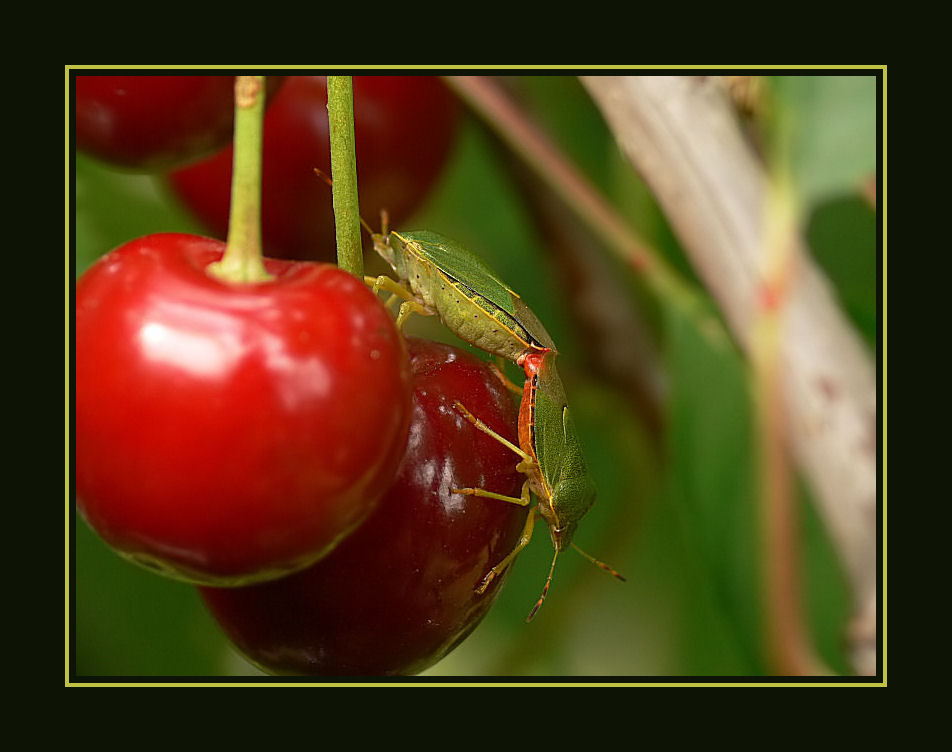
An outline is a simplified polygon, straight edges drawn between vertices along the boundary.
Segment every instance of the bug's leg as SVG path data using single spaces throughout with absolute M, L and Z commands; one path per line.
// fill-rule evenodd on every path
M 533 512 L 528 515 L 525 526 L 513 550 L 487 573 L 475 590 L 476 594 L 483 594 L 491 582 L 504 571 L 512 563 L 515 558 L 529 543 L 531 539 L 535 520 L 537 514 Z
M 458 401 L 454 401 L 454 407 L 458 412 L 478 429 L 483 432 L 492 437 L 510 449 L 523 459 L 523 463 L 530 465 L 534 462 L 531 456 L 525 452 L 520 448 L 494 431 L 473 414 L 464 406 Z M 520 473 L 525 471 L 520 469 Z
M 522 395 L 523 391 L 523 387 L 518 386 L 506 376 L 504 369 L 504 363 L 501 356 L 496 356 L 493 363 L 489 364 L 491 369 L 507 389 L 517 394 Z
M 529 487 L 529 482 L 527 479 L 522 488 L 521 496 L 518 498 L 485 490 L 480 488 L 453 488 L 451 492 L 463 495 L 480 496 L 478 497 L 491 498 L 506 501 L 521 506 L 528 506 L 531 501 L 531 497 Z
M 400 299 L 404 300 L 399 310 L 396 322 L 397 328 L 402 331 L 403 325 L 408 317 L 414 313 L 427 316 L 436 315 L 434 311 L 419 302 L 415 295 L 409 288 L 385 275 L 376 277 L 364 276 L 365 283 L 371 286 L 375 294 L 382 289 L 392 294 L 385 304 L 388 307 Z
M 545 599 L 552 580 L 556 561 L 559 553 L 559 549 L 556 549 L 552 561 L 549 573 L 542 592 L 541 596 L 532 609 L 527 617 L 526 622 L 531 622 L 542 605 Z
M 381 289 L 394 294 L 405 300 L 411 300 L 416 296 L 405 286 L 385 275 L 376 277 L 370 276 L 364 276 L 365 283 L 370 286 L 375 294 Z
M 400 307 L 396 321 L 396 325 L 397 329 L 402 331 L 403 325 L 408 317 L 414 313 L 426 316 L 436 315 L 434 311 L 415 300 L 406 300 Z
M 621 581 L 626 582 L 626 578 L 607 564 L 595 558 L 581 549 L 573 542 L 571 545 L 575 550 L 592 563 L 599 567 Z

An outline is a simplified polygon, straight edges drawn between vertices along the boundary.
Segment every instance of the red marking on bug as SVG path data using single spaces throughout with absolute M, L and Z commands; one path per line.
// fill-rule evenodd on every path
M 535 446 L 535 400 L 537 388 L 537 369 L 527 366 L 525 370 L 526 378 L 524 384 L 518 419 L 518 437 L 520 446 L 526 452 L 538 463 Z M 541 471 L 537 469 L 531 472 L 531 478 L 541 478 Z
M 520 355 L 516 361 L 518 365 L 524 369 L 527 379 L 531 380 L 533 376 L 537 374 L 541 371 L 546 354 L 553 352 L 548 348 L 543 348 L 524 352 Z

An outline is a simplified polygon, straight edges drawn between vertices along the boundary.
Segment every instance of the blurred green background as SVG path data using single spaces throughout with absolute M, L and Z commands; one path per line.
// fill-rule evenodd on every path
M 749 369 L 732 341 L 701 330 L 674 305 L 649 293 L 635 274 L 577 228 L 572 215 L 523 174 L 486 128 L 467 112 L 452 159 L 423 209 L 404 229 L 434 228 L 477 251 L 529 302 L 559 344 L 561 371 L 600 497 L 575 538 L 579 546 L 627 575 L 627 584 L 609 578 L 578 555 L 561 556 L 546 606 L 529 626 L 524 619 L 540 593 L 553 551 L 548 536 L 540 532 L 519 558 L 494 609 L 459 649 L 425 673 L 429 676 L 562 676 L 566 677 L 757 676 L 766 672 L 763 654 L 753 418 Z M 77 677 L 253 676 L 259 673 L 232 650 L 191 587 L 140 570 L 112 553 L 81 520 L 69 520 L 75 529 L 71 602 L 76 614 L 70 633 Z M 646 187 L 619 152 L 598 111 L 575 77 L 528 76 L 506 79 L 507 88 L 618 210 L 706 297 Z M 80 155 L 75 156 L 75 255 L 77 276 L 101 254 L 133 238 L 158 231 L 204 232 L 167 193 L 159 179 L 119 173 Z M 834 283 L 844 307 L 874 354 L 877 344 L 878 261 L 875 208 L 842 180 L 808 205 L 805 227 L 810 249 Z M 831 546 L 801 482 L 802 564 L 810 638 L 823 661 L 838 674 L 850 672 L 842 647 L 850 595 Z M 836 125 L 848 132 L 876 133 L 876 89 L 868 79 L 844 81 L 854 98 L 836 112 Z M 622 338 L 611 359 L 596 350 L 591 313 L 598 304 L 608 308 L 617 331 L 630 332 L 630 351 Z M 461 344 L 431 320 L 412 317 L 408 333 Z M 829 129 L 832 123 L 805 104 L 802 128 Z M 577 287 L 579 263 L 587 268 L 587 289 Z M 875 169 L 876 152 L 863 155 Z

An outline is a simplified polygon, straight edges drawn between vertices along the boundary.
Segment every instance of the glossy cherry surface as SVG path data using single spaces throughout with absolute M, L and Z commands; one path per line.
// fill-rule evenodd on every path
M 438 177 L 453 144 L 458 116 L 458 103 L 438 77 L 425 76 L 353 77 L 356 155 L 361 211 L 367 221 L 376 226 L 381 209 L 387 210 L 395 227 L 419 207 Z M 262 233 L 266 255 L 286 258 L 334 260 L 335 238 L 330 189 L 314 172 L 315 167 L 330 175 L 326 76 L 289 76 L 271 102 L 265 115 L 262 175 Z M 174 191 L 215 236 L 225 238 L 229 216 L 232 152 L 230 147 L 208 159 L 173 173 L 169 178 Z
M 361 281 L 331 265 L 265 259 L 272 281 L 231 285 L 207 274 L 206 267 L 223 256 L 223 242 L 181 234 L 159 234 L 137 239 L 102 257 L 77 282 L 75 294 L 75 479 L 78 509 L 105 541 L 125 556 L 169 574 L 196 582 L 230 584 L 268 579 L 314 562 L 361 522 L 389 486 L 404 451 L 410 404 L 410 382 L 406 349 L 387 310 Z
M 527 509 L 504 501 L 453 494 L 453 488 L 481 487 L 518 497 L 524 477 L 514 469 L 519 457 L 495 440 L 476 429 L 453 408 L 456 399 L 473 408 L 490 427 L 515 442 L 517 414 L 511 397 L 485 363 L 454 347 L 413 339 L 408 341 L 414 388 L 410 437 L 397 478 L 384 499 L 362 526 L 323 560 L 302 572 L 265 584 L 233 589 L 201 588 L 206 605 L 237 647 L 252 661 L 271 673 L 332 676 L 410 675 L 422 671 L 446 655 L 474 629 L 497 597 L 502 578 L 479 596 L 474 591 L 487 572 L 513 548 L 525 524 Z
M 75 131 L 77 148 L 115 166 L 139 170 L 159 170 L 170 169 L 205 156 L 229 143 L 232 137 L 234 104 L 234 76 L 116 76 L 76 75 L 75 80 Z

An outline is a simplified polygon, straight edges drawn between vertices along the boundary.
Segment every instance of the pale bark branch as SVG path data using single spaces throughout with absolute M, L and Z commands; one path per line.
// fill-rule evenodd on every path
M 610 77 L 592 76 L 581 79 L 604 115 L 621 148 L 651 188 L 699 274 L 720 307 L 740 346 L 748 351 L 764 285 L 764 211 L 767 182 L 765 170 L 743 136 L 725 92 L 716 79 L 658 76 Z M 790 443 L 800 467 L 811 486 L 850 583 L 854 598 L 849 636 L 853 669 L 868 676 L 877 672 L 877 381 L 873 361 L 841 310 L 824 275 L 801 246 L 795 274 L 787 291 L 786 325 L 780 355 Z

